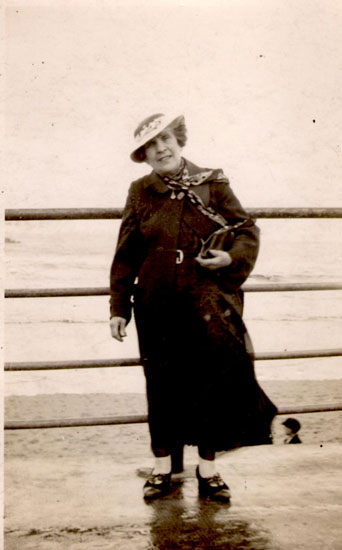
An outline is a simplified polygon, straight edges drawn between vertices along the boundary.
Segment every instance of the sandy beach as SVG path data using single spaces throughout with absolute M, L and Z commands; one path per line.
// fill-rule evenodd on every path
M 8 460 L 13 457 L 24 456 L 28 457 L 61 455 L 65 453 L 69 456 L 83 455 L 85 453 L 111 456 L 117 460 L 127 462 L 130 456 L 135 460 L 140 457 L 145 459 L 151 457 L 147 425 L 140 425 L 31 430 L 7 431 L 5 453 Z M 5 412 L 7 420 L 47 419 L 97 417 L 146 414 L 146 400 L 144 394 L 130 393 L 120 394 L 65 394 L 26 396 L 10 396 L 5 399 Z M 277 406 L 316 405 L 339 402 L 342 390 L 342 380 L 312 381 L 263 381 L 262 386 Z M 320 444 L 342 442 L 342 412 L 327 412 L 325 413 L 309 413 L 294 416 L 300 420 L 302 427 L 300 434 L 305 444 Z M 282 444 L 284 433 L 281 423 L 285 417 L 279 416 L 274 421 L 273 428 L 274 444 Z

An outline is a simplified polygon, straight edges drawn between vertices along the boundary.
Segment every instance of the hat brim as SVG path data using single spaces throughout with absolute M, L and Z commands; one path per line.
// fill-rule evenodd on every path
M 145 161 L 145 158 L 142 158 L 141 151 L 147 143 L 155 137 L 166 128 L 171 125 L 177 125 L 184 122 L 184 115 L 172 116 L 166 116 L 159 127 L 153 130 L 147 134 L 137 142 L 137 139 L 134 149 L 130 155 L 131 160 L 137 163 L 141 163 Z

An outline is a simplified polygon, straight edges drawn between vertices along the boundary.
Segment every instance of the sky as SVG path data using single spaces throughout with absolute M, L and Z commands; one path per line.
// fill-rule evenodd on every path
M 201 166 L 223 168 L 242 203 L 245 207 L 342 206 L 341 166 L 342 162 L 342 4 L 333 0 L 209 0 L 123 1 L 6 0 L 4 4 L 5 44 L 5 155 L 3 188 L 6 208 L 90 207 L 123 206 L 130 182 L 150 170 L 147 166 L 132 163 L 128 157 L 133 147 L 132 134 L 139 121 L 156 111 L 185 115 L 189 138 L 183 155 Z

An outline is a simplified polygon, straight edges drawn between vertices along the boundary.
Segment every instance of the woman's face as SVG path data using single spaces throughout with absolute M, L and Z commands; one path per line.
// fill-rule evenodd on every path
M 160 175 L 170 175 L 174 174 L 178 171 L 181 161 L 181 148 L 178 143 L 176 138 L 171 129 L 167 128 L 160 133 L 146 144 L 145 147 L 146 162 Z

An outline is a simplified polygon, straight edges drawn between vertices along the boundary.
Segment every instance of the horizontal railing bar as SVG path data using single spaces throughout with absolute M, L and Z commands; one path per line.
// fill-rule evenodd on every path
M 16 421 L 6 421 L 4 426 L 6 430 L 30 429 L 53 428 L 78 427 L 109 425 L 117 425 L 143 423 L 147 423 L 147 415 L 132 415 L 128 416 L 116 416 L 100 417 L 78 418 L 58 420 L 53 419 L 49 420 L 38 420 Z M 334 404 L 326 404 L 318 406 L 314 405 L 310 405 L 293 407 L 279 407 L 278 411 L 278 415 L 300 414 L 310 413 L 339 411 L 342 410 L 342 402 Z
M 242 285 L 242 289 L 247 292 L 268 292 L 301 291 L 314 291 L 337 290 L 342 290 L 342 282 L 339 283 L 329 282 L 326 283 L 269 283 L 259 284 L 247 283 L 244 285 Z
M 58 420 L 53 419 L 49 420 L 8 421 L 4 423 L 4 428 L 8 430 L 21 429 L 53 428 L 57 428 L 89 426 L 110 425 L 132 424 L 139 423 L 147 423 L 147 415 L 131 415 L 129 416 L 118 416 L 100 417 L 78 418 Z
M 84 360 L 67 361 L 27 362 L 9 362 L 4 364 L 4 371 L 25 371 L 56 370 L 72 369 L 93 368 L 123 367 L 130 366 L 141 366 L 141 359 L 137 358 L 124 358 L 120 359 Z
M 326 207 L 328 208 L 246 208 L 246 210 L 252 217 L 257 218 L 329 218 L 342 218 L 342 208 Z
M 5 290 L 5 298 L 33 298 L 56 297 L 70 297 L 93 296 L 102 296 L 109 295 L 109 287 L 67 287 L 65 288 L 12 289 Z M 342 283 L 335 283 L 281 283 L 259 284 L 246 284 L 241 287 L 245 292 L 260 292 L 307 291 L 342 290 Z
M 93 296 L 100 296 L 109 295 L 109 287 L 83 287 L 79 288 L 75 287 L 71 288 L 71 287 L 64 288 L 49 288 L 27 289 L 5 289 L 5 298 L 33 298 L 56 297 L 70 297 Z
M 333 357 L 342 356 L 342 348 L 335 349 L 331 349 L 309 350 L 287 351 L 281 352 L 270 352 L 256 353 L 254 358 L 259 361 L 272 360 L 300 359 L 311 358 L 316 358 Z
M 4 370 L 9 372 L 14 371 L 60 370 L 65 369 L 100 368 L 135 366 L 142 366 L 141 358 L 124 358 L 122 359 L 104 359 L 65 361 L 19 362 L 8 362 L 4 364 Z M 260 361 L 290 359 L 331 357 L 342 356 L 342 348 L 337 349 L 307 350 L 276 352 L 270 352 L 256 353 L 254 359 Z
M 122 216 L 123 208 L 59 208 L 37 209 L 9 209 L 5 210 L 5 221 L 22 221 L 45 220 L 68 220 L 87 219 L 91 220 L 98 219 L 120 219 Z
M 48 220 L 94 219 L 118 219 L 122 217 L 123 208 L 60 208 L 34 209 L 9 209 L 5 210 L 5 221 Z M 342 218 L 342 208 L 326 207 L 328 208 L 274 208 L 246 208 L 247 212 L 254 217 L 259 218 Z
M 309 405 L 296 406 L 282 407 L 278 407 L 278 415 L 304 414 L 309 413 L 327 412 L 342 411 L 342 402 L 338 402 L 334 404 Z

